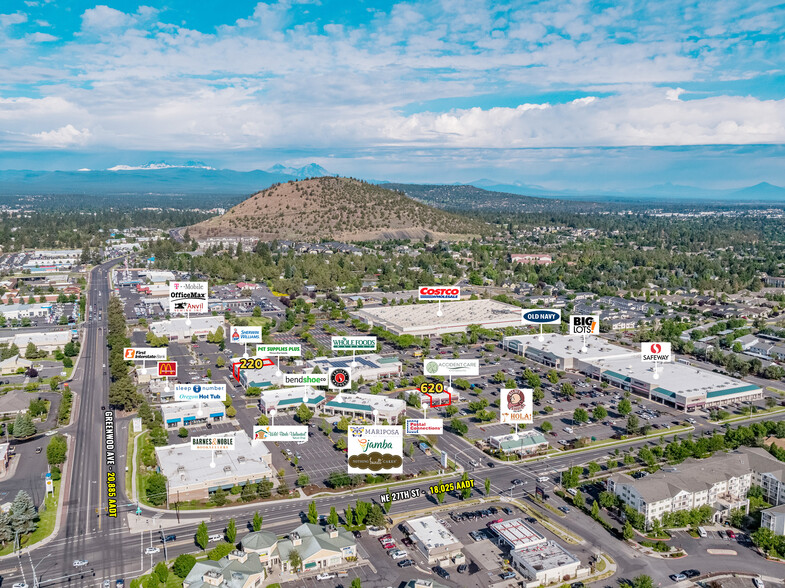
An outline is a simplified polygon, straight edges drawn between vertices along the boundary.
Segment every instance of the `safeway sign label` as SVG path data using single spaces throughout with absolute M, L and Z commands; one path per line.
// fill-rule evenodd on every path
M 643 362 L 672 362 L 672 350 L 670 342 L 645 342 L 641 344 L 641 358 Z

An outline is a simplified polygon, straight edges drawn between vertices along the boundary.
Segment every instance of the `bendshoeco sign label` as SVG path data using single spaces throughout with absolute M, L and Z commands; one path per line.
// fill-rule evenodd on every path
M 599 325 L 600 319 L 599 315 L 571 315 L 570 320 L 569 331 L 570 335 L 594 335 L 599 334 Z
M 501 389 L 500 400 L 501 400 L 500 421 L 503 423 L 533 423 L 533 390 L 528 388 L 516 389 Z
M 328 374 L 294 374 L 284 373 L 282 384 L 284 386 L 302 386 L 307 385 L 317 387 L 324 387 L 328 386 Z
M 479 360 L 474 360 L 468 359 L 464 360 L 460 359 L 424 359 L 423 372 L 425 376 L 479 376 Z
M 243 344 L 252 343 L 262 343 L 262 326 L 232 326 L 230 332 L 230 342 Z
M 649 342 L 641 344 L 641 360 L 644 362 L 672 362 L 672 350 L 670 342 Z
M 163 361 L 167 359 L 167 348 L 124 348 L 124 360 L 137 361 L 149 360 L 158 361 Z
M 171 314 L 204 313 L 208 312 L 208 282 L 170 282 L 169 289 L 169 310 Z
M 418 295 L 418 299 L 421 301 L 453 301 L 460 300 L 460 287 L 455 287 L 451 286 L 447 287 L 442 287 L 424 286 L 419 288 Z
M 523 324 L 534 325 L 561 324 L 561 309 L 524 309 L 522 312 L 522 320 Z

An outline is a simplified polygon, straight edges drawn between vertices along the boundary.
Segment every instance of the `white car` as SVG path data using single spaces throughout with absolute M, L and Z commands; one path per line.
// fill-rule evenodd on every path
M 759 578 L 754 576 L 753 581 L 755 588 L 765 588 L 763 581 Z
M 145 555 L 151 555 L 160 552 L 160 548 L 150 546 L 145 549 Z
M 332 579 L 336 577 L 334 574 L 326 573 L 321 573 L 316 576 L 316 579 L 321 581 L 322 580 L 327 580 Z
M 208 541 L 211 542 L 219 542 L 223 540 L 224 536 L 223 534 L 213 534 L 208 537 Z
M 72 567 L 82 567 L 88 565 L 89 562 L 86 560 L 74 560 L 72 565 L 74 566 Z
M 398 549 L 390 553 L 391 556 L 393 560 L 403 559 L 404 558 L 408 555 L 406 551 Z
M 13 584 L 12 588 L 28 588 L 28 586 L 27 584 L 23 582 L 21 582 Z

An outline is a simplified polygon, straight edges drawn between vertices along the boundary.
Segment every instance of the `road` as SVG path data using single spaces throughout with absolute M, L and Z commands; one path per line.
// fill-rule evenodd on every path
M 107 262 L 92 270 L 88 301 L 102 310 L 102 320 L 86 321 L 82 356 L 75 371 L 72 386 L 77 395 L 76 418 L 73 425 L 63 429 L 71 438 L 69 486 L 62 497 L 66 502 L 64 518 L 57 536 L 46 545 L 32 550 L 31 556 L 44 586 L 98 586 L 104 580 L 136 577 L 164 558 L 164 552 L 145 556 L 142 549 L 151 542 L 151 533 L 131 534 L 127 522 L 136 508 L 121 497 L 117 519 L 102 513 L 107 503 L 103 405 L 108 405 L 109 377 L 104 366 L 108 362 L 106 308 L 109 298 L 108 270 L 114 262 Z M 301 522 L 299 511 L 307 511 L 307 501 L 284 500 L 195 513 L 182 510 L 179 524 L 175 513 L 143 509 L 143 526 L 153 531 L 152 544 L 161 547 L 159 527 L 178 538 L 167 546 L 169 560 L 181 553 L 199 553 L 193 538 L 197 523 L 204 518 L 211 533 L 222 532 L 229 518 L 236 518 L 240 537 L 256 510 L 264 516 L 264 529 L 280 533 L 287 532 Z M 491 468 L 489 458 L 478 449 L 450 434 L 444 434 L 437 445 L 465 468 L 476 481 L 475 495 L 481 495 L 486 477 L 491 481 L 492 493 L 520 498 L 535 486 L 538 477 L 547 476 L 552 480 L 544 486 L 549 489 L 557 480 L 559 470 L 607 457 L 615 448 L 600 448 L 526 464 L 497 463 Z M 667 574 L 690 566 L 708 571 L 715 560 L 705 554 L 663 565 L 663 560 L 649 560 L 613 539 L 592 520 L 579 514 L 559 521 L 612 555 L 620 562 L 619 578 L 648 572 L 658 582 L 669 584 Z M 341 511 L 356 500 L 379 501 L 379 490 L 367 490 L 315 499 L 319 514 L 327 514 L 331 505 Z M 0 572 L 6 585 L 25 579 L 32 587 L 30 558 L 25 552 L 21 557 L 0 561 Z M 127 418 L 116 423 L 116 433 L 118 485 L 122 488 L 128 422 Z M 428 482 L 412 481 L 411 486 L 422 488 L 422 496 L 393 506 L 394 512 L 435 506 L 435 501 L 427 496 Z M 767 567 L 765 560 L 747 557 L 734 560 L 733 567 Z M 77 558 L 89 561 L 84 578 L 71 564 Z M 716 428 L 700 419 L 694 435 Z M 630 442 L 624 448 L 635 448 L 657 440 Z M 521 477 L 525 484 L 512 489 L 510 480 Z M 458 498 L 447 496 L 445 503 L 458 503 Z M 475 469 L 471 465 L 472 460 L 479 464 Z

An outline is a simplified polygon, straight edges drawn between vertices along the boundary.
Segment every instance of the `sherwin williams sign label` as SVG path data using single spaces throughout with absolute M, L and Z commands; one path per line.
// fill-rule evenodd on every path
M 460 287 L 436 287 L 424 286 L 419 288 L 418 295 L 418 299 L 421 301 L 451 301 L 460 300 Z
M 132 361 L 141 361 L 145 360 L 162 361 L 167 359 L 167 348 L 124 348 L 124 359 Z
M 174 402 L 193 401 L 214 401 L 218 400 L 223 401 L 226 399 L 226 388 L 225 384 L 178 384 L 174 386 Z
M 328 386 L 328 374 L 291 374 L 283 373 L 283 386 L 301 386 L 306 385 L 320 387 L 324 387 Z
M 192 450 L 232 450 L 236 449 L 234 436 L 217 436 L 213 437 L 191 437 L 191 446 Z
M 348 454 L 349 458 L 348 473 L 353 474 L 382 473 L 403 473 L 403 461 L 402 457 L 403 441 L 403 428 L 399 426 L 386 426 L 363 425 L 359 426 L 350 426 L 347 433 L 348 441 Z
M 556 324 L 561 324 L 561 313 L 560 309 L 524 309 L 522 312 L 522 320 L 523 324 L 535 325 Z
M 264 345 L 257 345 L 256 350 L 256 355 L 265 356 L 274 356 L 297 357 L 302 355 L 301 345 L 295 344 L 288 345 L 288 344 L 268 344 Z
M 600 319 L 599 315 L 571 315 L 570 320 L 569 331 L 570 335 L 594 335 L 599 333 L 599 325 Z
M 670 342 L 649 342 L 641 344 L 641 360 L 644 362 L 672 362 L 672 348 Z
M 528 388 L 520 389 L 502 389 L 500 397 L 501 404 L 500 419 L 501 423 L 533 423 L 533 390 Z
M 232 326 L 230 330 L 230 342 L 243 344 L 250 343 L 262 343 L 262 326 L 253 327 L 255 326 Z
M 424 359 L 423 373 L 427 376 L 479 376 L 479 360 L 466 360 L 456 359 L 452 360 L 436 359 Z
M 256 441 L 290 442 L 305 443 L 308 439 L 308 426 L 257 426 L 253 428 L 253 440 Z
M 377 337 L 350 336 L 342 337 L 331 337 L 331 346 L 333 351 L 375 351 L 377 347 Z
M 169 289 L 169 310 L 171 314 L 204 313 L 208 312 L 208 282 L 170 282 Z

